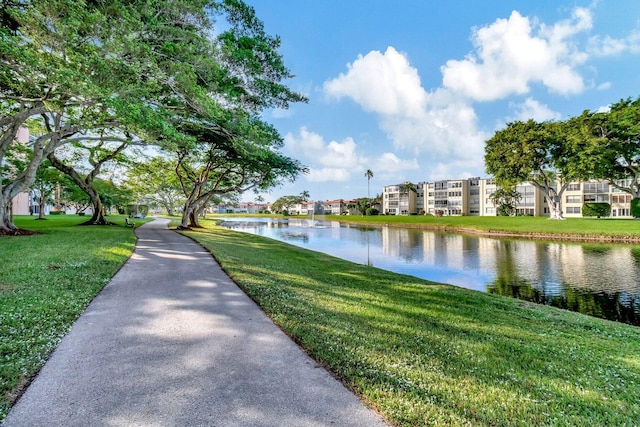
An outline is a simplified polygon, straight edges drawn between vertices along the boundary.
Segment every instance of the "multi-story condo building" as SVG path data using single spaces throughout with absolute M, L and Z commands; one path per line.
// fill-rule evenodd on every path
M 421 208 L 425 213 L 440 216 L 447 216 L 468 214 L 468 207 L 470 199 L 468 196 L 469 180 L 444 180 L 425 184 L 427 188 L 427 194 L 425 198 L 425 205 Z
M 405 184 L 400 184 L 385 186 L 383 189 L 383 213 L 391 215 L 405 215 L 416 214 L 418 213 L 417 206 L 418 192 L 410 190 L 406 186 L 412 183 L 403 183 Z M 424 200 L 424 183 L 420 183 L 421 187 L 422 200 Z
M 604 181 L 589 181 L 587 182 L 574 182 L 569 184 L 563 195 L 563 214 L 568 217 L 580 217 L 582 214 L 582 206 L 586 203 L 609 203 L 611 206 L 611 217 L 631 217 L 630 213 L 631 195 Z M 630 184 L 629 180 L 624 180 L 616 181 L 617 184 L 628 187 Z
M 454 215 L 491 216 L 497 215 L 497 209 L 491 197 L 499 187 L 492 178 L 471 178 L 467 179 L 447 180 L 432 182 L 421 182 L 416 185 L 417 192 L 406 191 L 406 184 L 390 185 L 383 188 L 383 213 L 397 215 L 425 214 L 450 216 Z M 592 202 L 610 203 L 612 217 L 630 217 L 630 208 L 631 196 L 605 181 L 571 182 L 565 190 L 560 201 L 563 215 L 567 217 L 581 217 L 583 204 Z M 544 192 L 527 182 L 516 185 L 516 190 L 521 196 L 516 205 L 517 215 L 540 216 L 549 216 L 550 210 Z M 628 186 L 628 182 L 621 181 L 620 184 Z

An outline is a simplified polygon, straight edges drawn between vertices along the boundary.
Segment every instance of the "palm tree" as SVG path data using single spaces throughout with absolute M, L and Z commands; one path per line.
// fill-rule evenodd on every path
M 300 197 L 302 200 L 303 201 L 308 201 L 310 196 L 310 193 L 306 190 L 304 190 L 304 191 L 300 193 Z
M 368 198 L 370 198 L 370 180 L 373 176 L 374 175 L 372 171 L 369 169 L 367 169 L 364 175 L 367 178 L 368 182 Z

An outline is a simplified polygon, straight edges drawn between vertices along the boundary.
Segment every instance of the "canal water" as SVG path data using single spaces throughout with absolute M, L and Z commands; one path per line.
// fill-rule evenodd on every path
M 554 306 L 620 322 L 640 325 L 640 245 L 587 244 L 509 239 L 401 228 L 381 227 L 366 227 L 305 219 L 283 218 L 236 218 L 224 220 L 222 226 L 274 239 L 315 251 L 326 253 L 343 259 L 429 280 Z

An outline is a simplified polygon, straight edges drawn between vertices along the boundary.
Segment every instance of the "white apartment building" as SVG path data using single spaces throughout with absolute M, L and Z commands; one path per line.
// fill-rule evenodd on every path
M 389 215 L 404 215 L 419 214 L 417 201 L 418 197 L 418 191 L 415 192 L 407 189 L 403 186 L 411 183 L 406 183 L 404 184 L 391 185 L 383 187 L 383 213 Z M 419 183 L 416 188 L 420 185 L 421 200 L 424 201 L 424 183 Z
M 491 199 L 492 195 L 498 188 L 493 178 L 468 178 L 470 179 L 446 180 L 431 182 L 421 182 L 416 185 L 417 191 L 401 191 L 406 187 L 402 184 L 384 186 L 383 191 L 383 213 L 393 215 L 405 215 L 428 214 L 439 216 L 455 216 L 459 215 L 480 216 L 497 216 L 497 208 Z M 585 203 L 597 202 L 611 204 L 611 217 L 630 217 L 630 208 L 631 196 L 604 181 L 571 182 L 562 195 L 561 203 L 562 215 L 568 217 L 582 217 L 582 208 Z M 516 185 L 516 191 L 522 196 L 516 205 L 516 213 L 520 215 L 535 216 L 549 216 L 550 211 L 544 192 L 527 182 Z M 628 186 L 628 181 L 619 183 Z

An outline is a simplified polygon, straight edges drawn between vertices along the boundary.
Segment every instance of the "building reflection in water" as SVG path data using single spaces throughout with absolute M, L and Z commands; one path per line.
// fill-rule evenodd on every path
M 341 223 L 316 221 L 312 225 L 305 219 L 272 220 L 261 219 L 258 223 L 247 221 L 241 226 L 239 221 L 229 221 L 228 226 L 330 254 L 348 260 L 430 280 L 574 310 L 590 315 L 640 325 L 640 248 L 630 245 L 584 244 L 505 239 L 400 228 L 347 226 Z

